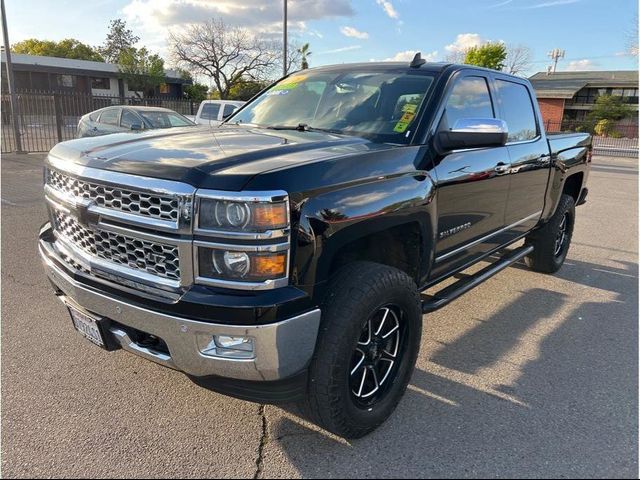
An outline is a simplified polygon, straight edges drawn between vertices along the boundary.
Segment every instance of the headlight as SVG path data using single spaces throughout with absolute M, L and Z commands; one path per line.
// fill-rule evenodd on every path
M 288 284 L 288 269 L 290 242 L 289 200 L 286 192 L 244 192 L 234 193 L 208 190 L 199 190 L 196 194 L 196 220 L 194 232 L 196 236 L 194 265 L 197 283 L 239 289 L 264 289 L 275 288 Z
M 262 232 L 286 228 L 288 224 L 287 202 L 283 201 L 275 203 L 222 200 L 207 198 L 201 198 L 199 201 L 198 228 L 206 230 L 226 230 L 252 232 Z
M 247 251 L 247 247 L 228 245 L 220 245 L 202 244 L 198 243 L 198 276 L 204 279 L 245 282 L 263 282 L 286 278 L 287 272 L 287 251 L 260 251 L 258 246 L 251 251 Z M 288 244 L 281 244 L 276 246 L 268 246 L 269 249 L 287 248 Z

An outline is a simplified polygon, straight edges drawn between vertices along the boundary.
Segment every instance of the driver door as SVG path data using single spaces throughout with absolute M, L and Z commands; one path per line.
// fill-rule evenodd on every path
M 435 158 L 435 173 L 437 180 L 437 199 L 438 227 L 436 243 L 436 256 L 431 278 L 436 279 L 477 259 L 504 241 L 500 237 L 505 224 L 505 210 L 509 189 L 509 154 L 506 147 L 492 147 L 454 150 Z M 496 118 L 497 108 L 489 86 L 491 79 L 478 72 L 463 74 L 454 81 L 448 93 L 438 130 L 451 129 L 457 120 L 472 118 Z

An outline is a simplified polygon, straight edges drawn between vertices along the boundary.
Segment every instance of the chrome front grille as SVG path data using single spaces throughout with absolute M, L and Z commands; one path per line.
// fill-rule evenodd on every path
M 73 217 L 59 210 L 54 210 L 53 214 L 54 228 L 59 235 L 74 247 L 90 255 L 96 256 L 104 260 L 136 270 L 141 270 L 154 275 L 174 280 L 180 280 L 180 266 L 178 246 L 139 239 L 96 228 L 92 229 L 83 226 Z
M 177 222 L 180 211 L 178 198 L 174 196 L 166 196 L 138 191 L 120 187 L 99 184 L 74 177 L 62 172 L 49 168 L 47 176 L 47 184 L 56 191 L 75 198 L 83 198 L 95 202 L 98 206 L 137 215 L 168 221 Z

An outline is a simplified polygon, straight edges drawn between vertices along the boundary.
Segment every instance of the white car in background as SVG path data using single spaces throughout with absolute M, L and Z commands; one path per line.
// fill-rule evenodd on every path
M 220 100 L 203 100 L 199 107 L 194 121 L 198 124 L 211 125 L 216 126 L 233 113 L 240 107 L 246 103 L 242 101 Z

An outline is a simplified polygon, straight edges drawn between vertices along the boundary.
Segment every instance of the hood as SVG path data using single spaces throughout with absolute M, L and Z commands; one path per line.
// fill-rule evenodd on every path
M 256 175 L 269 171 L 314 161 L 371 150 L 391 148 L 383 144 L 375 144 L 362 138 L 341 136 L 319 132 L 278 131 L 260 128 L 234 126 L 212 127 L 176 128 L 135 133 L 122 133 L 96 137 L 78 139 L 60 143 L 52 149 L 51 155 L 89 167 L 151 177 L 185 182 L 199 188 L 239 191 Z

